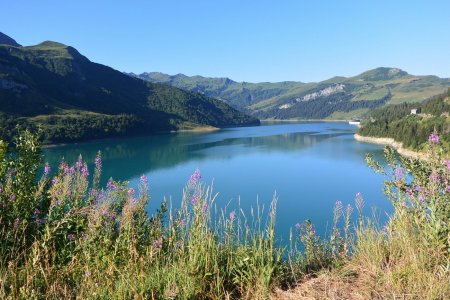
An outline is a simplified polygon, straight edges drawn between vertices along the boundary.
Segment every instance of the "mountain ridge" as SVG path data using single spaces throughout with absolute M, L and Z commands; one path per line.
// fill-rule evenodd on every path
M 128 76 L 110 67 L 93 62 L 78 52 L 75 48 L 57 42 L 45 41 L 37 45 L 22 47 L 0 44 L 0 136 L 10 140 L 14 134 L 14 126 L 18 123 L 27 128 L 43 127 L 44 142 L 49 143 L 85 140 L 97 138 L 169 131 L 207 125 L 217 127 L 257 125 L 259 121 L 232 108 L 223 102 L 191 91 L 185 91 L 169 85 L 148 82 Z
M 419 102 L 437 94 L 444 92 L 450 85 L 450 79 L 429 75 L 424 76 L 412 75 L 398 68 L 380 67 L 350 77 L 336 76 L 320 82 L 299 82 L 293 81 L 248 83 L 250 82 L 238 82 L 226 77 L 215 78 L 211 77 L 178 75 L 170 75 L 159 72 L 145 72 L 140 74 L 128 73 L 127 74 L 152 82 L 169 84 L 186 90 L 190 90 L 223 100 L 235 108 L 260 118 L 273 118 L 277 119 L 298 118 L 302 119 L 331 118 L 345 118 L 360 117 L 372 109 L 386 104 L 406 102 Z M 323 95 L 322 91 L 333 88 L 337 85 L 344 85 L 343 93 Z M 322 94 L 322 97 L 313 97 L 318 103 L 308 103 L 298 100 L 313 94 Z

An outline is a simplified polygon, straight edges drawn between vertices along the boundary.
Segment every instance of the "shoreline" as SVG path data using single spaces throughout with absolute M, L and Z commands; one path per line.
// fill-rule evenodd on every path
M 336 119 L 338 120 L 328 119 L 262 119 L 259 121 L 267 123 L 274 122 L 281 122 L 279 123 L 286 122 L 328 122 L 348 122 L 351 120 Z
M 377 144 L 385 145 L 389 146 L 393 148 L 400 154 L 406 157 L 423 160 L 427 160 L 427 155 L 424 153 L 411 150 L 403 147 L 403 143 L 395 141 L 393 138 L 388 138 L 370 137 L 362 136 L 356 133 L 355 135 L 354 133 L 354 139 L 360 142 L 370 143 Z
M 78 141 L 70 142 L 57 143 L 47 144 L 41 144 L 42 149 L 49 148 L 64 146 L 69 145 L 74 145 L 87 143 L 100 141 L 111 140 L 121 139 L 133 137 L 139 137 L 152 136 L 170 134 L 178 133 L 183 132 L 210 132 L 214 131 L 221 130 L 221 128 L 210 126 L 200 126 L 189 129 L 185 129 L 166 131 L 162 131 L 145 134 L 139 134 L 127 136 L 119 136 L 111 137 L 97 138 Z

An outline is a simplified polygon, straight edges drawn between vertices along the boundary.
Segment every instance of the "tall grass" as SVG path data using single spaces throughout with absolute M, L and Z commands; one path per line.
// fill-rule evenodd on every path
M 81 157 L 72 166 L 63 161 L 54 171 L 46 164 L 42 177 L 36 180 L 41 163 L 40 145 L 35 136 L 26 131 L 17 138 L 15 150 L 0 141 L 0 299 L 58 299 L 62 298 L 101 299 L 267 299 L 275 287 L 286 287 L 301 280 L 304 275 L 354 266 L 354 270 L 367 274 L 367 286 L 374 286 L 388 297 L 407 294 L 422 295 L 426 298 L 442 299 L 449 287 L 449 161 L 444 161 L 433 143 L 431 149 L 434 159 L 428 162 L 396 161 L 392 152 L 387 150 L 388 161 L 395 170 L 393 178 L 386 181 L 386 192 L 394 203 L 395 211 L 386 227 L 379 230 L 360 214 L 363 204 L 362 195 L 356 195 L 357 224 L 350 223 L 353 207 L 337 202 L 334 211 L 333 227 L 328 240 L 321 239 L 316 233 L 312 221 L 296 225 L 291 234 L 291 242 L 288 248 L 281 247 L 275 238 L 276 198 L 266 213 L 261 206 L 246 212 L 240 209 L 229 211 L 217 207 L 213 190 L 202 183 L 200 171 L 195 171 L 186 185 L 179 209 L 174 210 L 165 201 L 154 215 L 148 215 L 145 208 L 150 198 L 147 178 L 142 175 L 138 190 L 131 189 L 126 182 L 117 182 L 111 179 L 104 187 L 99 186 L 102 167 L 101 154 L 97 156 L 92 174 Z M 377 171 L 387 173 L 369 157 L 369 162 Z M 415 180 L 408 183 L 406 175 L 411 171 Z

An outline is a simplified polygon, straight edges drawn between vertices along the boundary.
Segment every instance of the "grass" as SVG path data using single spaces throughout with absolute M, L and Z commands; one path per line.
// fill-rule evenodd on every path
M 435 144 L 430 145 L 431 160 L 424 162 L 396 158 L 392 150 L 385 150 L 389 168 L 384 169 L 370 157 L 366 160 L 375 170 L 386 175 L 385 191 L 396 209 L 385 227 L 379 228 L 370 220 L 359 214 L 365 202 L 359 193 L 355 200 L 355 208 L 336 203 L 330 237 L 326 241 L 317 236 L 311 221 L 293 227 L 289 248 L 279 246 L 274 232 L 277 198 L 273 201 L 267 212 L 261 206 L 246 212 L 242 210 L 227 211 L 216 206 L 214 192 L 202 183 L 200 171 L 195 171 L 187 183 L 179 210 L 174 210 L 164 202 L 154 215 L 148 215 L 145 208 L 149 198 L 147 177 L 142 176 L 138 191 L 128 187 L 127 183 L 110 180 L 105 187 L 99 187 L 102 165 L 100 153 L 95 160 L 95 169 L 91 174 L 81 157 L 72 167 L 64 162 L 51 173 L 50 166 L 45 167 L 42 177 L 36 182 L 36 176 L 41 169 L 39 141 L 32 134 L 24 131 L 17 140 L 15 149 L 7 148 L 5 143 L 0 143 L 0 288 L 0 299 L 263 299 L 271 297 L 283 299 L 286 293 L 306 293 L 318 298 L 347 297 L 350 293 L 367 298 L 444 299 L 450 290 L 448 182 L 450 178 L 450 161 L 445 159 Z M 275 295 L 273 291 L 295 286 L 300 282 L 298 287 Z M 350 222 L 354 209 L 358 215 L 356 225 Z M 409 181 L 408 173 L 412 174 L 414 181 Z

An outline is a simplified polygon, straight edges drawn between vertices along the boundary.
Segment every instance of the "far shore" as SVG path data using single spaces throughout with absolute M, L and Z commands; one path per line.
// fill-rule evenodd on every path
M 362 136 L 358 134 L 354 134 L 354 137 L 357 141 L 362 142 L 378 144 L 386 145 L 391 147 L 395 149 L 398 153 L 404 156 L 411 158 L 423 160 L 427 160 L 427 156 L 425 153 L 421 152 L 414 151 L 403 147 L 403 144 L 400 142 L 398 142 L 391 138 L 384 138 L 372 137 Z
M 348 122 L 351 120 L 335 119 L 262 119 L 259 121 L 264 122 Z
M 146 134 L 141 134 L 128 136 L 129 137 L 134 137 L 151 136 L 165 134 L 169 134 L 183 132 L 207 132 L 214 131 L 222 129 L 221 128 L 210 126 L 200 126 L 198 127 L 192 127 L 194 128 L 176 130 L 155 132 Z M 71 142 L 57 143 L 45 144 L 41 146 L 43 149 L 46 148 L 61 147 L 59 146 L 74 145 L 88 143 L 98 141 L 112 140 L 121 139 L 127 138 L 127 136 L 115 136 L 117 137 L 108 137 L 91 139 Z

